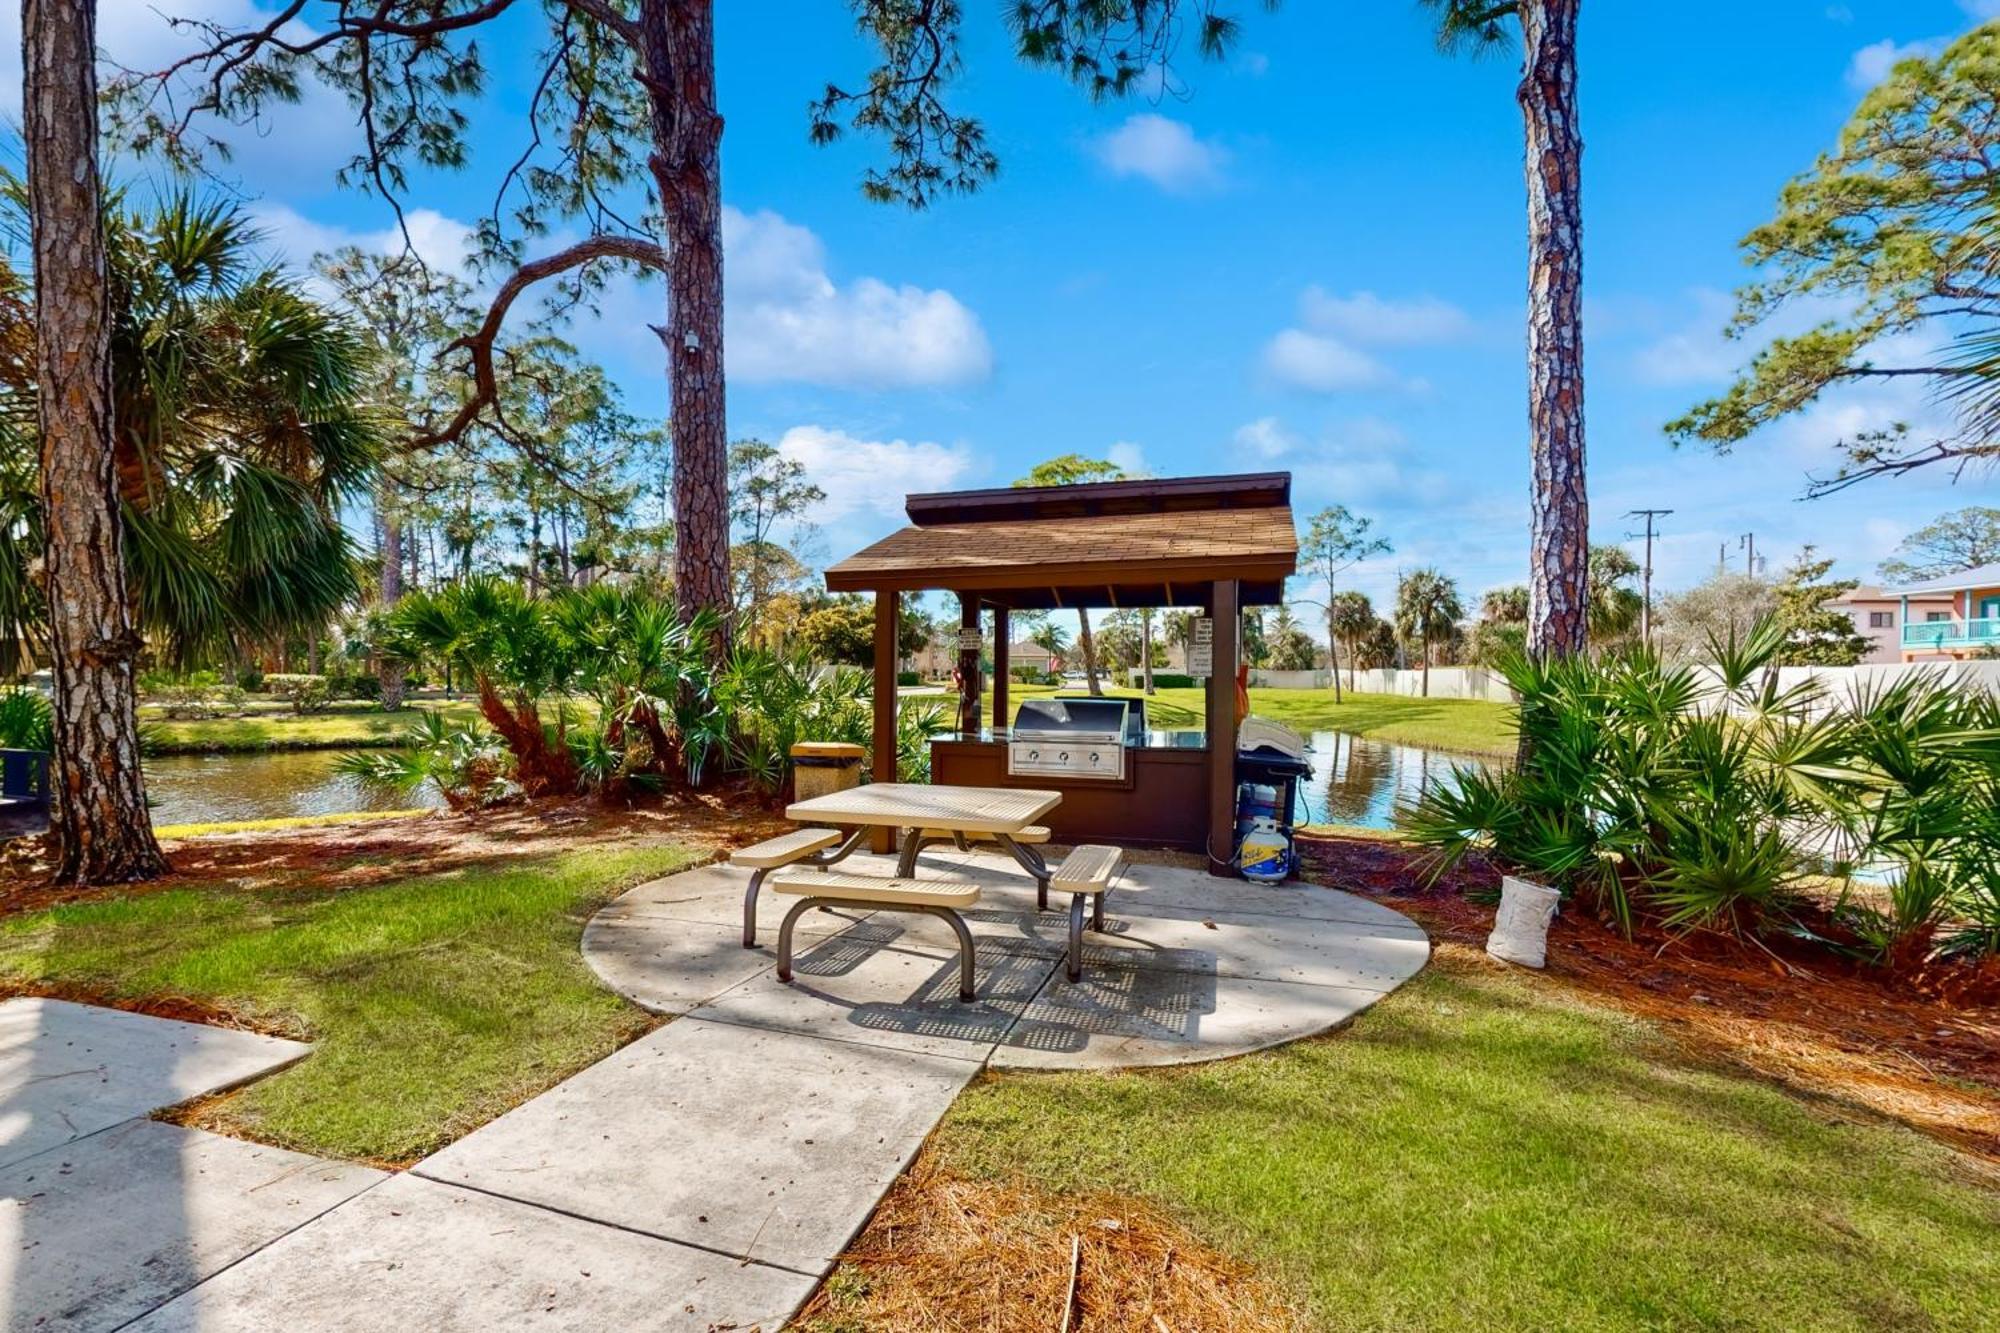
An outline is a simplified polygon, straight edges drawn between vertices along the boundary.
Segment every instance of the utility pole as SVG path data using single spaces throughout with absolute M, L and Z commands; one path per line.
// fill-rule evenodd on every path
M 1739 549 L 1743 549 L 1746 554 L 1745 573 L 1754 578 L 1757 572 L 1757 559 L 1755 549 L 1754 531 L 1743 534 L 1739 538 Z
M 1667 509 L 1643 509 L 1628 512 L 1625 517 L 1643 517 L 1645 524 L 1644 536 L 1645 548 L 1642 579 L 1642 644 L 1650 644 L 1651 592 L 1651 579 L 1653 564 L 1653 546 L 1655 538 L 1655 519 L 1670 515 L 1675 511 Z

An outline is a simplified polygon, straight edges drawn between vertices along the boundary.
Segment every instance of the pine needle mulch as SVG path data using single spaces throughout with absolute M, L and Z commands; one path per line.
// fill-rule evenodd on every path
M 1045 1195 L 1016 1183 L 973 1181 L 939 1170 L 927 1152 L 884 1200 L 871 1223 L 796 1322 L 803 1333 L 846 1333 L 890 1329 L 903 1333 L 1126 1333 L 1221 1333 L 1225 1330 L 1300 1330 L 1305 1323 L 1248 1265 L 1205 1245 L 1157 1210 L 1128 1198 Z

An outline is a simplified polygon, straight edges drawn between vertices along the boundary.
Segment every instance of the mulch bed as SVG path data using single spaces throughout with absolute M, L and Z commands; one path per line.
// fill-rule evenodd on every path
M 884 1329 L 907 1333 L 1037 1333 L 1063 1328 L 1075 1333 L 1189 1333 L 1212 1330 L 1297 1330 L 1305 1324 L 1249 1266 L 1203 1243 L 1153 1208 L 1126 1198 L 1055 1196 L 1015 1183 L 972 1181 L 939 1171 L 927 1154 L 892 1188 L 837 1270 L 795 1322 L 807 1332 Z
M 1835 1098 L 1902 1121 L 1993 1161 L 2000 1161 L 2000 975 L 1993 965 L 1950 965 L 1897 974 L 1797 940 L 1753 942 L 1714 932 L 1673 934 L 1641 921 L 1630 937 L 1586 912 L 1566 907 L 1550 930 L 1548 977 L 1658 1022 L 1693 1045 L 1724 1056 L 1811 1095 Z M 1417 853 L 1391 841 L 1302 836 L 1299 842 L 1306 880 L 1365 894 L 1411 915 L 1446 949 L 1480 952 L 1493 921 L 1493 907 L 1467 896 L 1495 891 L 1499 876 L 1494 868 L 1468 863 L 1426 889 Z

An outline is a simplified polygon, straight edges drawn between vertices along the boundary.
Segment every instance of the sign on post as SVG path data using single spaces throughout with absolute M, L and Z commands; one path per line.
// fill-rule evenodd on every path
M 957 643 L 959 653 L 979 654 L 983 649 L 983 633 L 977 628 L 960 628 Z
M 1205 677 L 1212 675 L 1213 661 L 1213 639 L 1214 623 L 1211 617 L 1199 617 L 1192 622 L 1187 671 L 1191 677 Z

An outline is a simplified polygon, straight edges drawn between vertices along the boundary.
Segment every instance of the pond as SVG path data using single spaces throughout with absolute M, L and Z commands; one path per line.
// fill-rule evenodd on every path
M 157 756 L 144 761 L 146 785 L 156 825 L 224 822 L 440 806 L 444 803 L 434 787 L 410 793 L 386 793 L 366 787 L 355 778 L 338 771 L 339 754 L 330 750 L 247 754 Z
M 1344 824 L 1373 828 L 1391 828 L 1397 807 L 1413 802 L 1432 786 L 1452 783 L 1455 766 L 1488 767 L 1497 760 L 1387 743 L 1333 731 L 1317 731 L 1310 734 L 1308 759 L 1315 773 L 1301 784 L 1300 822 Z
M 443 802 L 432 787 L 408 794 L 380 793 L 337 771 L 338 755 L 327 750 L 252 754 L 162 756 L 146 760 L 147 787 L 157 824 L 205 823 L 438 806 Z M 1322 730 L 1309 736 L 1314 776 L 1301 785 L 1302 821 L 1390 828 L 1397 804 L 1413 800 L 1431 784 L 1450 781 L 1453 765 L 1488 763 L 1479 758 L 1386 743 Z

